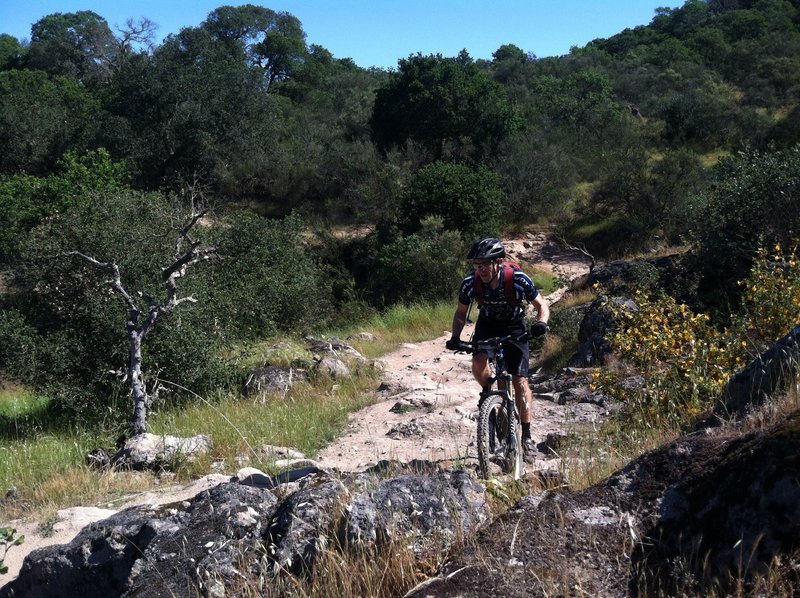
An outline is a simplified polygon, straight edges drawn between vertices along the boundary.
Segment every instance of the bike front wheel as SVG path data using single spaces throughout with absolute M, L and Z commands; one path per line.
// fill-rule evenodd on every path
M 489 479 L 492 469 L 492 463 L 499 464 L 504 473 L 512 474 L 515 479 L 519 479 L 522 473 L 521 427 L 517 411 L 514 407 L 513 397 L 509 398 L 502 391 L 487 396 L 481 401 L 478 417 L 478 430 L 477 443 L 480 474 L 483 479 Z

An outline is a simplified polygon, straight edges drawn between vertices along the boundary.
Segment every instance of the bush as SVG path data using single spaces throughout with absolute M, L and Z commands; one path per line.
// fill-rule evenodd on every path
M 756 261 L 749 276 L 741 282 L 745 299 L 743 309 L 734 317 L 730 330 L 713 326 L 709 315 L 693 312 L 669 296 L 663 295 L 652 298 L 640 292 L 636 296 L 638 311 L 626 311 L 610 303 L 617 326 L 611 340 L 615 353 L 642 376 L 643 385 L 635 387 L 624 383 L 623 376 L 610 370 L 597 372 L 595 383 L 603 390 L 629 403 L 638 420 L 651 425 L 655 422 L 682 423 L 710 407 L 718 399 L 731 376 L 753 356 L 757 355 L 793 328 L 800 319 L 800 264 L 796 244 L 791 251 L 783 252 L 777 245 L 773 255 L 762 249 L 758 249 Z
M 325 322 L 333 313 L 332 282 L 315 258 L 314 248 L 307 244 L 303 221 L 293 216 L 280 220 L 264 219 L 250 212 L 238 212 L 227 219 L 218 244 L 218 250 L 222 258 L 214 267 L 213 274 L 208 282 L 212 294 L 211 303 L 217 324 L 224 333 L 243 339 L 252 339 L 294 329 L 310 329 Z M 349 276 L 341 271 L 337 275 Z
M 642 386 L 632 386 L 624 382 L 624 377 L 610 370 L 597 371 L 594 383 L 602 390 L 628 403 L 637 420 L 648 425 L 655 425 L 660 422 L 670 425 L 679 424 L 702 412 L 717 398 L 730 375 L 743 363 L 743 352 L 732 342 L 727 333 L 722 334 L 715 330 L 706 314 L 693 312 L 667 295 L 652 298 L 638 292 L 634 297 L 639 309 L 630 311 L 612 303 L 609 307 L 617 324 L 611 343 L 616 355 L 633 366 L 643 378 Z
M 20 245 L 29 231 L 49 215 L 64 211 L 90 194 L 118 192 L 123 189 L 126 178 L 122 164 L 111 161 L 110 156 L 105 150 L 101 149 L 80 155 L 68 151 L 57 164 L 58 172 L 45 177 L 38 177 L 22 174 L 0 178 L 0 264 L 13 262 L 20 254 Z
M 789 150 L 771 153 L 748 151 L 721 162 L 715 173 L 716 184 L 692 200 L 692 213 L 688 219 L 693 236 L 700 244 L 695 259 L 702 277 L 698 291 L 707 303 L 726 310 L 737 304 L 739 293 L 738 281 L 747 277 L 763 238 L 786 247 L 791 246 L 800 217 L 800 145 Z
M 439 233 L 433 229 L 397 239 L 380 249 L 376 255 L 367 285 L 369 296 L 373 303 L 383 307 L 402 302 L 417 302 L 436 301 L 453 297 L 464 274 L 464 257 L 466 250 L 459 234 L 454 231 Z
M 474 169 L 466 165 L 441 162 L 437 162 L 419 170 L 414 177 L 410 186 L 402 196 L 399 209 L 400 226 L 404 233 L 411 234 L 419 231 L 428 217 L 441 217 L 444 229 L 461 232 L 465 239 L 474 239 L 494 234 L 498 230 L 504 198 L 497 175 L 484 167 Z
M 786 334 L 796 323 L 800 322 L 800 256 L 798 256 L 798 244 L 796 241 L 791 250 L 784 250 L 780 244 L 774 245 L 772 255 L 765 248 L 759 248 L 754 265 L 748 278 L 739 283 L 742 288 L 743 302 L 742 311 L 734 324 L 739 330 L 739 335 L 753 344 L 757 350 L 765 349 L 773 342 Z

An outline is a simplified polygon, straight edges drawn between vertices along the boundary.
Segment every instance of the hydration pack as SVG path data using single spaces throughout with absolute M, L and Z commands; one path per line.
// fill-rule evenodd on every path
M 516 262 L 505 260 L 500 265 L 500 269 L 498 276 L 502 276 L 502 284 L 505 296 L 509 303 L 516 306 L 520 303 L 517 298 L 514 286 L 514 273 L 521 270 L 520 266 Z M 474 297 L 479 306 L 483 303 L 484 293 L 489 290 L 484 288 L 484 284 L 476 272 L 474 279 Z

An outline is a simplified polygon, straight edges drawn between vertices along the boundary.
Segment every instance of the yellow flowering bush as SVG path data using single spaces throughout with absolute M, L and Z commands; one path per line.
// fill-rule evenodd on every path
M 710 407 L 719 397 L 729 378 L 751 360 L 749 354 L 758 353 L 767 345 L 786 333 L 800 321 L 800 261 L 797 256 L 797 247 L 785 253 L 776 245 L 774 254 L 760 250 L 748 279 L 740 283 L 744 288 L 743 310 L 733 319 L 731 329 L 720 329 L 712 325 L 708 315 L 691 311 L 688 307 L 665 295 L 652 297 L 640 292 L 634 296 L 638 310 L 627 309 L 620 305 L 608 304 L 617 327 L 610 340 L 618 358 L 633 368 L 640 377 L 640 384 L 629 384 L 622 373 L 609 370 L 596 370 L 593 384 L 599 389 L 632 405 L 643 423 L 652 424 L 665 419 L 672 423 L 680 423 Z
M 760 249 L 749 277 L 739 283 L 743 288 L 743 311 L 737 322 L 743 337 L 763 347 L 783 336 L 795 325 L 800 323 L 800 260 L 797 243 L 790 251 L 784 251 L 780 245 L 775 245 L 771 254 L 764 249 Z
M 731 373 L 743 364 L 743 353 L 729 343 L 726 332 L 721 333 L 711 326 L 708 315 L 694 313 L 683 304 L 679 304 L 671 297 L 664 295 L 653 298 L 639 292 L 634 297 L 638 310 L 623 309 L 619 306 L 609 306 L 618 325 L 610 340 L 618 357 L 632 365 L 642 378 L 641 385 L 623 385 L 620 375 L 609 371 L 597 371 L 595 382 L 601 389 L 621 399 L 631 402 L 649 418 L 666 418 L 679 421 L 702 411 L 707 405 L 709 398 L 718 396 Z

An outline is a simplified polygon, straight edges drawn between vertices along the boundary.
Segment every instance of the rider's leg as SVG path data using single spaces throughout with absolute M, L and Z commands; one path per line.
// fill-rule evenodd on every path
M 529 424 L 532 420 L 532 415 L 531 403 L 532 397 L 530 388 L 528 382 L 527 377 L 514 375 L 512 378 L 512 383 L 514 387 L 517 407 L 520 413 L 520 419 L 523 424 Z
M 472 357 L 472 371 L 473 375 L 482 388 L 486 388 L 489 384 L 490 372 L 487 353 L 474 353 Z

